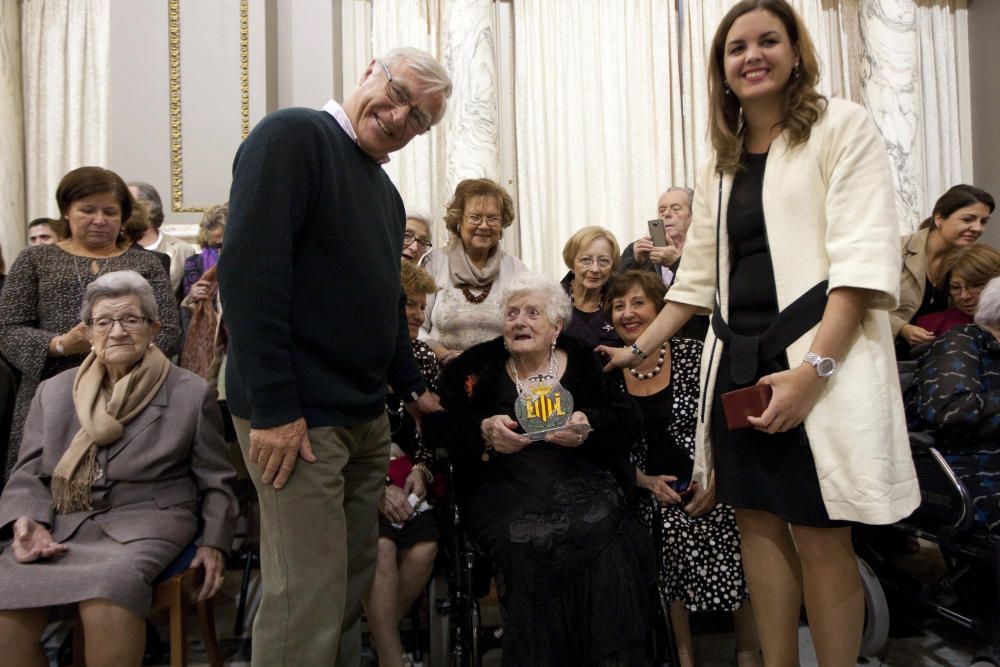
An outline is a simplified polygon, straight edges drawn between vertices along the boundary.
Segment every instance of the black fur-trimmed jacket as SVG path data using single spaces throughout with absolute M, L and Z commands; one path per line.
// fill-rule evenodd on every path
M 482 420 L 505 411 L 500 405 L 499 390 L 509 380 L 505 366 L 509 358 L 501 336 L 468 349 L 443 370 L 439 383 L 440 399 L 445 412 L 425 418 L 425 429 L 431 442 L 446 447 L 455 466 L 459 494 L 463 497 L 473 488 L 492 462 L 481 460 L 484 449 L 480 428 Z M 621 373 L 608 374 L 602 371 L 603 362 L 588 346 L 565 334 L 557 338 L 557 347 L 567 354 L 567 367 L 559 382 L 574 395 L 574 411 L 583 411 L 594 429 L 581 446 L 573 450 L 613 472 L 627 496 L 632 493 L 634 470 L 628 459 L 630 447 L 641 431 L 641 418 L 636 405 L 622 390 L 617 378 Z

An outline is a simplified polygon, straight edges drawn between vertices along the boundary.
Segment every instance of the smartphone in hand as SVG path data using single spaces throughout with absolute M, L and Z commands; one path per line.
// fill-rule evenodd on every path
M 650 237 L 654 246 L 659 247 L 666 247 L 668 244 L 666 233 L 661 219 L 657 218 L 648 221 L 647 223 Z

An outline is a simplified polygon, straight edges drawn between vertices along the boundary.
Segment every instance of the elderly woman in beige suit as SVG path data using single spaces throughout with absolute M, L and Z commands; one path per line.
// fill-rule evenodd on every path
M 141 664 L 145 639 L 144 620 L 151 603 L 153 581 L 196 537 L 197 551 L 190 566 L 204 568 L 203 599 L 215 595 L 222 583 L 225 555 L 231 544 L 237 504 L 230 486 L 234 476 L 226 455 L 217 403 L 204 380 L 173 365 L 151 342 L 160 326 L 152 288 L 138 273 L 123 270 L 99 277 L 86 289 L 81 315 L 92 350 L 79 369 L 70 369 L 42 383 L 33 398 L 17 463 L 0 501 L 0 621 L 0 647 L 5 663 L 28 667 L 48 665 L 38 642 L 52 607 L 77 603 L 84 627 L 86 663 L 91 667 Z
M 885 146 L 866 111 L 850 101 L 823 98 L 815 91 L 819 62 L 802 20 L 785 0 L 742 0 L 725 15 L 713 39 L 709 60 L 710 128 L 714 153 L 699 176 L 692 224 L 685 247 L 685 259 L 664 308 L 631 348 L 610 350 L 612 366 L 636 366 L 694 314 L 715 311 L 702 358 L 693 495 L 686 508 L 695 515 L 713 507 L 713 497 L 736 508 L 746 575 L 757 623 L 765 665 L 798 665 L 798 616 L 804 599 L 819 665 L 853 666 L 860 645 L 865 603 L 848 522 L 891 523 L 913 512 L 920 498 L 908 443 L 887 311 L 896 305 L 899 286 L 898 233 Z M 725 420 L 721 394 L 758 384 L 774 392 L 767 407 L 744 428 Z
M 902 269 L 900 281 L 900 297 L 898 307 L 889 313 L 893 334 L 909 347 L 934 341 L 933 333 L 915 324 L 917 318 L 927 314 L 944 310 L 949 307 L 947 285 L 943 284 L 942 260 L 951 249 L 972 245 L 977 242 L 984 231 L 995 206 L 993 197 L 989 193 L 970 185 L 961 184 L 952 187 L 936 201 L 931 217 L 923 221 L 918 231 L 902 239 Z

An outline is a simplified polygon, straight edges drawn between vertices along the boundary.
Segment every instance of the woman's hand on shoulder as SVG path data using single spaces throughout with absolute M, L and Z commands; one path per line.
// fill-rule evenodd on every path
M 55 337 L 50 345 L 50 350 L 55 351 L 55 341 L 58 341 L 62 346 L 63 350 L 62 355 L 71 355 L 84 354 L 90 351 L 91 344 L 86 335 L 87 328 L 85 323 L 81 322 L 65 333 Z
M 54 541 L 49 530 L 29 517 L 23 516 L 14 522 L 12 547 L 15 560 L 20 563 L 29 563 L 50 558 L 65 552 L 69 550 L 67 546 Z
M 564 428 L 547 434 L 544 441 L 561 446 L 574 448 L 583 444 L 589 435 L 591 429 L 589 427 L 589 420 L 584 412 L 574 411 L 571 415 Z
M 213 597 L 221 588 L 224 581 L 225 565 L 225 557 L 219 549 L 208 546 L 200 546 L 191 562 L 189 569 L 200 567 L 204 568 L 204 580 L 197 599 L 202 601 Z
M 762 377 L 757 384 L 771 385 L 773 392 L 772 397 L 767 407 L 760 417 L 747 417 L 748 421 L 754 428 L 767 433 L 785 432 L 800 425 L 812 409 L 819 397 L 825 383 L 830 380 L 818 376 L 813 367 L 805 363 L 795 368 Z
M 634 354 L 630 348 L 622 347 L 614 347 L 603 345 L 595 347 L 595 352 L 599 353 L 603 358 L 608 360 L 607 364 L 602 368 L 606 373 L 617 368 L 630 368 L 637 364 L 642 360 L 640 356 Z
M 929 343 L 934 341 L 935 337 L 934 333 L 916 325 L 910 324 L 906 324 L 899 330 L 899 336 L 903 338 L 907 344 L 913 347 L 925 343 Z
M 513 429 L 518 427 L 518 422 L 507 415 L 499 414 L 485 419 L 481 423 L 481 433 L 484 443 L 492 448 L 497 452 L 503 454 L 510 454 L 518 452 L 532 442 L 526 435 L 516 433 Z
M 433 348 L 433 351 L 440 365 L 446 365 L 462 354 L 460 350 L 454 350 L 446 348 L 442 346 L 442 347 Z
M 409 494 L 399 487 L 394 485 L 385 486 L 384 494 L 376 506 L 380 514 L 393 523 L 400 523 L 406 521 L 413 513 L 414 509 L 407 500 Z

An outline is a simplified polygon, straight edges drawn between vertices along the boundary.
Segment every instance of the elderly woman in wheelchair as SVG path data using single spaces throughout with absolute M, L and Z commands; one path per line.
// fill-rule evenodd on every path
M 923 499 L 921 507 L 903 524 L 937 543 L 949 567 L 941 586 L 908 594 L 903 589 L 898 592 L 962 626 L 978 631 L 991 646 L 992 658 L 976 658 L 973 665 L 1000 664 L 1000 462 L 1000 277 L 992 279 L 981 292 L 973 324 L 956 326 L 939 337 L 917 362 L 914 376 L 905 393 L 908 420 Z M 955 591 L 957 598 L 939 598 L 938 592 Z M 905 382 L 904 361 L 901 365 L 901 376 Z
M 1000 278 L 993 278 L 981 292 L 974 323 L 951 329 L 935 342 L 919 361 L 913 381 L 906 393 L 907 410 L 911 430 L 931 432 L 937 448 L 971 496 L 974 509 L 973 522 L 991 534 L 1000 536 Z
M 630 513 L 623 490 L 632 486 L 627 459 L 628 445 L 637 435 L 640 419 L 635 407 L 589 347 L 561 333 L 572 315 L 569 299 L 558 283 L 542 275 L 524 272 L 512 279 L 501 300 L 502 337 L 471 347 L 444 369 L 439 385 L 444 414 L 425 420 L 425 428 L 447 447 L 455 468 L 464 529 L 493 562 L 504 623 L 503 665 L 648 665 L 645 648 L 655 601 L 655 560 L 649 536 Z M 567 420 L 554 430 L 546 425 L 558 414 Z

